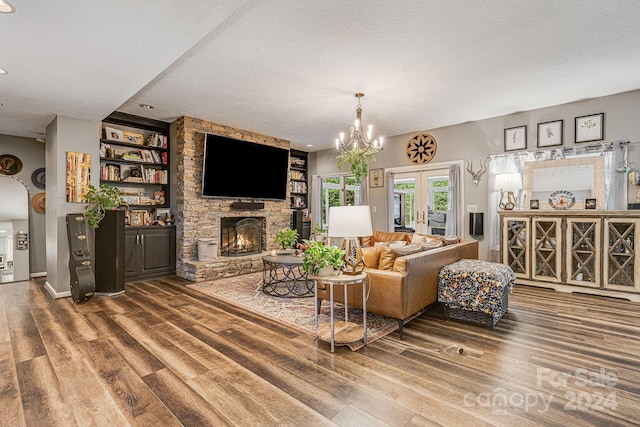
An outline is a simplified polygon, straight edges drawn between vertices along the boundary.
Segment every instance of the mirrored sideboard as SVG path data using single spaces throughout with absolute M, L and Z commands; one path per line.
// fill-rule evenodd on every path
M 595 294 L 624 298 L 640 302 L 640 215 L 633 211 L 559 210 L 541 210 L 515 211 L 500 211 L 501 251 L 502 262 L 514 270 L 519 283 L 552 288 L 559 291 Z

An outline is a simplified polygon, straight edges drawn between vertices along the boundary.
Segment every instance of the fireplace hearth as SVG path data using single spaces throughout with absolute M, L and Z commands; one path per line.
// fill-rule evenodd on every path
M 261 253 L 264 246 L 265 237 L 264 232 L 264 218 L 258 217 L 226 217 L 221 219 L 221 251 L 221 256 L 238 256 Z

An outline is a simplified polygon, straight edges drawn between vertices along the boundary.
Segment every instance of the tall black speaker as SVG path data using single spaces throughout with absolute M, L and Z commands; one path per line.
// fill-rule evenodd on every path
M 88 225 L 83 214 L 68 214 L 66 217 L 67 230 L 70 254 L 69 261 L 71 294 L 76 303 L 84 302 L 92 298 L 95 293 L 95 278 L 92 263 L 92 258 L 88 246 L 87 235 Z
M 483 213 L 473 212 L 469 214 L 469 234 L 475 236 L 483 236 Z

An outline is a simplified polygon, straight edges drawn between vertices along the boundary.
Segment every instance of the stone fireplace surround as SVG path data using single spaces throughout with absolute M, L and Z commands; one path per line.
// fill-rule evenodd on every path
M 264 209 L 246 210 L 233 209 L 232 205 L 237 199 L 220 199 L 202 198 L 201 193 L 203 150 L 206 132 L 288 149 L 290 149 L 290 141 L 238 129 L 194 118 L 184 116 L 171 123 L 171 139 L 175 141 L 176 153 L 172 156 L 176 161 L 175 180 L 172 184 L 175 189 L 176 211 L 176 235 L 177 239 L 176 258 L 176 274 L 180 277 L 193 281 L 204 281 L 262 270 L 262 257 L 266 251 L 277 248 L 275 238 L 278 230 L 289 227 L 289 207 L 287 201 L 264 201 Z M 265 217 L 265 246 L 261 254 L 231 257 L 219 257 L 213 261 L 205 262 L 197 261 L 197 242 L 199 238 L 212 238 L 220 244 L 220 222 L 222 218 L 231 216 L 246 217 Z M 242 166 L 242 153 L 238 153 L 237 159 L 229 159 L 230 164 L 237 163 L 239 170 Z M 245 179 L 260 179 L 251 175 L 251 171 L 241 171 L 237 172 Z

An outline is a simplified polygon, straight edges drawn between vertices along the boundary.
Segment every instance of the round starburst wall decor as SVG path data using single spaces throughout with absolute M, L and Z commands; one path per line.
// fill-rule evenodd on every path
M 422 164 L 431 161 L 435 155 L 437 147 L 435 138 L 431 135 L 426 133 L 417 135 L 410 139 L 408 143 L 406 152 L 409 160 L 417 164 Z

